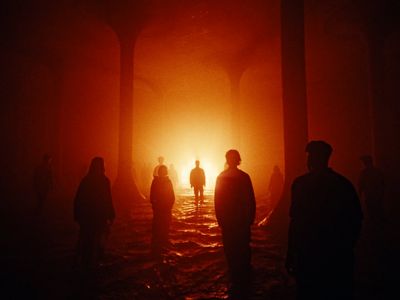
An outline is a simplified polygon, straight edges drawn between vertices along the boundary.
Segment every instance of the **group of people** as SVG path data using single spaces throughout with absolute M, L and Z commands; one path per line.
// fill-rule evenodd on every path
M 204 188 L 206 184 L 206 179 L 204 169 L 200 168 L 200 161 L 196 159 L 195 164 L 195 168 L 192 169 L 190 173 L 190 187 L 194 189 L 195 202 L 197 205 L 200 201 L 201 205 L 204 201 Z M 178 176 L 173 164 L 171 164 L 169 169 L 167 169 L 167 174 L 170 179 L 175 190 L 177 186 L 178 180 Z M 166 166 L 164 163 L 165 160 L 163 156 L 159 156 L 158 159 L 158 165 L 154 168 L 153 173 L 153 178 L 159 177 L 159 168 L 162 166 Z
M 308 172 L 293 181 L 291 188 L 290 220 L 286 261 L 287 272 L 295 277 L 297 282 L 297 299 L 351 299 L 353 286 L 354 248 L 360 234 L 363 216 L 359 197 L 356 190 L 350 181 L 329 167 L 329 161 L 333 148 L 325 141 L 311 141 L 306 146 Z M 249 175 L 238 168 L 242 158 L 237 150 L 228 150 L 225 155 L 227 167 L 216 179 L 214 201 L 216 218 L 222 234 L 223 247 L 230 277 L 232 295 L 241 300 L 249 290 L 252 276 L 251 257 L 251 226 L 255 220 L 256 204 L 252 183 Z M 74 202 L 74 219 L 80 226 L 79 251 L 82 265 L 89 267 L 102 255 L 101 240 L 109 229 L 115 217 L 111 194 L 110 180 L 105 176 L 104 160 L 96 156 L 92 161 L 88 172 L 79 185 Z M 168 243 L 168 234 L 171 221 L 171 213 L 175 200 L 174 187 L 168 175 L 168 168 L 161 162 L 154 170 L 154 176 L 151 186 L 150 199 L 153 211 L 152 238 L 152 253 L 159 255 Z M 382 174 L 373 164 L 371 156 L 362 156 L 365 167 L 360 176 L 359 193 L 364 196 L 368 213 L 383 218 L 383 208 L 382 201 L 384 186 Z M 198 159 L 190 175 L 190 183 L 194 189 L 196 201 L 204 201 L 203 188 L 205 184 L 205 175 Z M 48 172 L 48 157 L 44 157 L 43 168 L 38 174 Z M 44 201 L 38 192 L 38 206 Z
M 153 214 L 152 235 L 152 255 L 159 256 L 168 243 L 168 236 L 172 215 L 172 209 L 175 199 L 173 184 L 168 175 L 168 168 L 163 163 L 164 161 L 162 157 L 159 157 L 159 163 L 155 168 L 153 174 L 154 178 L 151 185 L 150 194 L 150 201 L 152 205 Z M 190 177 L 190 182 L 191 186 L 194 190 L 196 206 L 198 202 L 203 203 L 204 199 L 205 174 L 203 169 L 200 166 L 200 160 L 195 160 L 195 168 L 191 170 Z

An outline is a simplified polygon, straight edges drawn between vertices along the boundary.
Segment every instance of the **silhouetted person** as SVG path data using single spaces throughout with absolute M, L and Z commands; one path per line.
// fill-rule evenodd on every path
M 74 220 L 80 225 L 80 233 L 78 249 L 78 255 L 80 256 L 82 266 L 86 269 L 95 266 L 103 251 L 102 244 L 102 240 L 107 233 L 115 217 L 115 213 L 113 205 L 109 179 L 105 175 L 104 160 L 100 157 L 96 157 L 92 159 L 87 175 L 82 180 L 78 188 L 74 201 Z
M 177 172 L 173 164 L 170 164 L 169 169 L 169 176 L 173 185 L 175 191 L 177 187 L 178 187 L 179 181 Z
M 273 210 L 275 208 L 281 197 L 283 189 L 284 181 L 283 175 L 278 166 L 275 165 L 273 168 L 273 172 L 271 176 L 269 184 L 268 189 L 270 193 L 270 201 L 269 206 L 270 204 L 270 209 Z
M 158 171 L 160 166 L 164 165 L 164 162 L 165 160 L 163 156 L 159 156 L 158 159 L 158 165 L 154 168 L 153 173 L 153 177 L 157 177 L 158 175 Z
M 251 226 L 254 222 L 256 209 L 254 192 L 251 180 L 248 174 L 238 169 L 241 159 L 239 152 L 236 150 L 229 150 L 225 155 L 228 168 L 219 175 L 216 182 L 215 193 L 215 210 L 218 223 L 222 233 L 222 238 L 225 255 L 227 261 L 230 278 L 232 286 L 230 291 L 234 297 L 243 298 L 250 284 L 251 272 L 251 251 L 250 247 L 251 231 Z
M 172 209 L 175 199 L 172 183 L 168 176 L 168 171 L 167 166 L 163 165 L 158 168 L 158 176 L 154 177 L 151 185 L 150 198 L 153 212 L 152 235 L 152 253 L 156 255 L 161 254 L 162 250 L 168 243 L 169 228 L 171 223 Z
M 307 163 L 309 172 L 295 179 L 292 185 L 292 198 L 291 203 L 288 248 L 286 266 L 289 273 L 295 276 L 297 283 L 297 299 L 318 299 L 325 300 L 352 299 L 353 285 L 353 273 L 354 257 L 353 250 L 360 233 L 362 220 L 362 213 L 359 199 L 353 186 L 349 180 L 328 167 L 328 162 L 333 148 L 324 141 L 311 141 L 305 149 L 308 154 Z
M 361 172 L 359 180 L 359 195 L 363 198 L 367 212 L 368 219 L 374 224 L 381 223 L 384 219 L 384 205 L 383 201 L 384 197 L 384 189 L 385 187 L 383 174 L 379 169 L 374 166 L 372 157 L 368 155 L 365 155 L 360 158 L 363 163 L 365 168 Z
M 204 170 L 200 167 L 200 161 L 196 159 L 195 164 L 195 168 L 191 170 L 190 177 L 190 182 L 191 188 L 195 189 L 194 190 L 195 200 L 196 204 L 198 203 L 199 199 L 202 204 L 204 200 L 204 187 L 206 182 Z
M 36 203 L 35 211 L 38 216 L 43 212 L 43 207 L 47 199 L 49 191 L 52 189 L 53 185 L 52 159 L 49 155 L 45 154 L 40 165 L 35 168 L 34 173 L 33 181 Z

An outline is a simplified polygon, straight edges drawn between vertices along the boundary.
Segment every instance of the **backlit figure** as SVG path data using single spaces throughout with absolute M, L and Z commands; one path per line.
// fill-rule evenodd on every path
M 251 250 L 250 246 L 251 230 L 251 226 L 254 222 L 256 209 L 254 192 L 251 180 L 249 175 L 237 168 L 241 161 L 240 155 L 237 150 L 229 150 L 225 155 L 228 169 L 224 171 L 218 176 L 215 189 L 215 210 L 218 223 L 221 229 L 225 256 L 227 261 L 232 287 L 230 291 L 233 296 L 242 299 L 248 291 L 250 285 L 251 271 Z
M 152 235 L 152 252 L 155 256 L 159 255 L 168 243 L 169 230 L 172 214 L 172 208 L 175 201 L 175 197 L 172 183 L 168 176 L 168 170 L 165 165 L 161 165 L 158 170 L 158 176 L 154 177 L 151 186 L 150 196 L 153 212 Z
M 195 164 L 195 168 L 191 170 L 190 177 L 190 182 L 191 188 L 195 189 L 194 190 L 195 199 L 196 205 L 200 199 L 200 203 L 204 203 L 204 188 L 206 181 L 204 170 L 200 167 L 200 161 L 196 159 Z

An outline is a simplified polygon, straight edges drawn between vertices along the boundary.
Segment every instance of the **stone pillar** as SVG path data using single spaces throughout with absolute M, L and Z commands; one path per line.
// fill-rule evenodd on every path
M 128 38 L 124 39 L 120 39 L 120 90 L 119 113 L 119 130 L 118 169 L 117 180 L 125 182 L 126 181 L 132 181 L 132 151 L 133 129 L 133 71 L 134 41 Z
M 134 67 L 134 56 L 135 38 L 131 36 L 127 37 L 119 37 L 120 47 L 120 91 L 119 114 L 119 131 L 118 168 L 117 177 L 114 186 L 114 190 L 117 195 L 118 201 L 122 201 L 124 203 L 120 203 L 124 208 L 131 206 L 132 202 L 139 199 L 143 199 L 142 195 L 139 191 L 133 177 L 133 164 L 132 160 L 133 152 L 133 89 Z
M 281 237 L 286 237 L 289 218 L 288 218 L 290 202 L 290 187 L 294 178 L 304 173 L 306 164 L 305 147 L 308 141 L 308 126 L 307 105 L 306 84 L 305 61 L 304 20 L 304 0 L 281 0 L 281 32 L 282 88 L 283 112 L 284 136 L 285 178 L 285 186 L 283 195 L 281 200 L 277 207 L 271 216 L 269 224 L 273 230 Z

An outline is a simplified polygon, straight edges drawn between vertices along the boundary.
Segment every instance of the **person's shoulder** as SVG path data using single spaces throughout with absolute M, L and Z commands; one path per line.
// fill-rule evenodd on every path
M 221 178 L 228 178 L 226 177 L 232 178 L 249 179 L 250 179 L 250 175 L 245 172 L 239 169 L 229 169 L 222 171 L 218 177 Z
M 221 171 L 217 177 L 218 178 L 225 176 L 225 174 L 227 170 L 223 170 L 222 173 Z
M 346 177 L 343 175 L 331 169 L 330 168 L 329 172 L 332 177 L 332 179 L 336 180 L 338 184 L 352 188 L 353 186 L 352 182 Z
M 332 169 L 329 169 L 329 174 L 333 177 L 340 181 L 345 182 L 351 183 L 350 182 L 350 180 L 340 173 Z
M 241 177 L 250 179 L 250 175 L 244 171 L 240 169 L 237 169 L 239 173 L 239 177 L 240 175 Z
M 304 174 L 299 176 L 294 179 L 292 185 L 296 185 L 305 183 L 309 181 L 312 177 L 311 173 L 306 173 Z
M 229 169 L 225 169 L 227 170 L 223 170 L 218 176 L 217 179 L 223 179 L 221 178 L 231 177 L 232 175 L 230 170 Z

